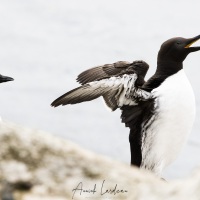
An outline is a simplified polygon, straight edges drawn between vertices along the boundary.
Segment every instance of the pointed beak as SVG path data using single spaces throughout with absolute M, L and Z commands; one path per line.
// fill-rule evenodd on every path
M 200 50 L 200 47 L 190 47 L 191 45 L 200 39 L 200 35 L 197 36 L 193 38 L 187 39 L 186 43 L 185 48 L 189 50 L 189 52 L 194 52 Z
M 10 77 L 6 76 L 0 75 L 0 83 L 4 82 L 13 81 L 14 79 Z

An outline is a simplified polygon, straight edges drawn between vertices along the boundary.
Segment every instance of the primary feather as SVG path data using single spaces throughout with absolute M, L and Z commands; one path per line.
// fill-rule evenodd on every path
M 146 62 L 139 60 L 140 61 L 135 61 L 131 63 L 126 61 L 119 61 L 112 64 L 107 64 L 100 66 L 94 67 L 85 71 L 78 75 L 77 80 L 81 85 L 85 84 L 89 82 L 101 80 L 107 78 L 115 77 L 118 76 L 126 74 L 130 74 L 137 73 L 135 74 L 140 75 L 139 77 L 139 81 L 137 82 L 140 86 L 144 84 L 144 78 L 148 70 L 149 66 Z
M 120 107 L 124 105 L 136 105 L 136 100 L 144 98 L 143 94 L 149 96 L 146 92 L 138 88 L 144 84 L 144 78 L 149 67 L 148 64 L 143 61 L 135 61 L 131 63 L 124 61 L 120 61 L 115 63 L 95 67 L 87 70 L 83 72 L 77 77 L 77 81 L 83 85 L 70 91 L 66 93 L 54 101 L 51 105 L 55 107 L 61 105 L 74 104 L 92 100 L 102 96 L 107 106 L 113 111 Z
M 147 92 L 135 87 L 135 83 L 138 77 L 137 74 L 129 74 L 131 75 L 124 74 L 124 75 L 100 80 L 91 82 L 79 87 L 72 90 L 66 93 L 54 101 L 51 105 L 55 107 L 59 106 L 60 105 L 75 104 L 87 101 L 90 101 L 97 98 L 101 96 L 103 96 L 104 100 L 106 104 L 110 109 L 114 111 L 115 110 L 119 107 L 121 107 L 124 105 L 135 105 L 137 104 L 137 100 L 140 99 L 144 98 L 143 100 L 150 98 L 151 94 Z

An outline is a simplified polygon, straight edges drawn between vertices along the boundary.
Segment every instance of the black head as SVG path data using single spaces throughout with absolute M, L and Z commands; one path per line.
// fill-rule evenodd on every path
M 13 78 L 1 75 L 0 76 L 0 83 L 11 81 L 15 80 Z
M 193 43 L 200 39 L 200 35 L 196 36 L 197 37 L 187 39 L 179 37 L 173 38 L 166 41 L 162 44 L 160 50 L 158 54 L 158 62 L 162 61 L 166 61 L 182 63 L 185 59 L 189 53 L 194 52 L 200 50 L 200 47 L 190 47 Z

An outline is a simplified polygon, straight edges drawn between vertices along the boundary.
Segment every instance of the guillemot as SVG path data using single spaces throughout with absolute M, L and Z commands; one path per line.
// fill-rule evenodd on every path
M 6 76 L 4 76 L 0 74 L 0 83 L 11 81 L 15 80 L 14 79 L 10 77 Z
M 129 137 L 131 156 L 131 164 L 150 171 L 160 176 L 163 169 L 176 159 L 186 141 L 188 136 L 191 131 L 195 115 L 195 100 L 192 88 L 183 70 L 183 62 L 189 53 L 200 50 L 200 47 L 190 47 L 193 43 L 200 39 L 200 35 L 193 38 L 187 39 L 179 37 L 173 38 L 166 41 L 162 44 L 157 56 L 157 68 L 155 73 L 147 82 L 143 81 L 148 69 L 148 64 L 143 61 L 137 61 L 132 63 L 120 62 L 114 64 L 101 66 L 87 70 L 79 75 L 77 79 L 81 86 L 66 93 L 54 101 L 51 105 L 55 107 L 61 105 L 74 104 L 95 99 L 102 95 L 107 105 L 112 110 L 119 108 L 123 111 L 121 117 L 123 123 L 130 128 L 130 133 Z
M 0 83 L 11 81 L 15 80 L 14 79 L 10 77 L 6 76 L 4 76 L 0 74 Z M 1 118 L 0 116 L 0 120 L 1 122 Z

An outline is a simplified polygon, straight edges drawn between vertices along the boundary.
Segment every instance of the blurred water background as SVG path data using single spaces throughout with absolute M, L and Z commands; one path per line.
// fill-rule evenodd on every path
M 4 119 L 33 128 L 48 131 L 63 138 L 69 139 L 86 148 L 124 162 L 128 164 L 130 158 L 128 136 L 129 130 L 120 123 L 120 111 L 110 112 L 106 109 L 101 99 L 79 105 L 54 108 L 50 107 L 50 103 L 60 95 L 78 85 L 75 80 L 77 75 L 84 70 L 91 67 L 120 60 L 131 61 L 141 59 L 145 60 L 151 66 L 147 78 L 155 72 L 157 53 L 161 44 L 165 40 L 175 36 L 192 37 L 200 34 L 199 22 L 200 18 L 199 11 L 200 1 L 195 0 L 191 1 L 171 0 L 166 1 L 152 0 L 127 0 L 123 1 L 113 0 L 56 0 L 34 0 L 30 1 L 20 0 L 0 0 L 0 73 L 15 78 L 14 82 L 2 84 L 0 88 L 1 95 L 0 100 L 0 115 Z M 178 160 L 165 171 L 165 178 L 178 178 L 187 176 L 192 170 L 200 165 L 200 80 L 199 76 L 200 62 L 200 53 L 192 53 L 184 63 L 184 67 L 194 89 L 197 107 L 196 121 L 193 130 L 186 147 Z M 200 45 L 199 41 L 194 45 Z

